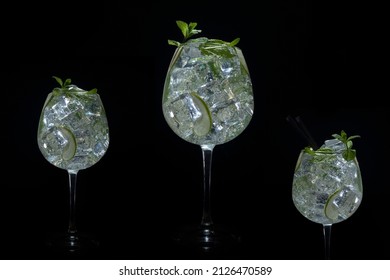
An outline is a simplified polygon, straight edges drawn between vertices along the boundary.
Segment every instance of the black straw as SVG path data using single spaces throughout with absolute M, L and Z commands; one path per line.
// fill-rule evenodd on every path
M 287 118 L 287 120 L 295 129 L 308 143 L 314 150 L 317 150 L 319 147 L 309 131 L 308 130 L 306 126 L 304 124 L 300 116 L 298 116 L 294 118 L 292 116 L 288 115 Z

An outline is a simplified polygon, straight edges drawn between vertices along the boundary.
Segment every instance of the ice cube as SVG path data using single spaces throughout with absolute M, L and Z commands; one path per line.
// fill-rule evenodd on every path
M 337 152 L 337 151 L 341 151 L 345 150 L 345 146 L 344 143 L 337 139 L 329 139 L 331 140 L 326 140 L 323 146 L 321 147 L 328 148 L 329 148 Z

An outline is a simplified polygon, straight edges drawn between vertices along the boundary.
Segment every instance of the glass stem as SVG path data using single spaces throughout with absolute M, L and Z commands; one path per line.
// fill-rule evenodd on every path
M 330 248 L 331 234 L 331 230 L 332 224 L 324 224 L 323 227 L 324 242 L 325 250 L 325 258 L 326 260 L 330 260 Z
M 203 188 L 204 186 L 203 195 L 203 208 L 201 224 L 201 228 L 213 226 L 213 222 L 211 216 L 211 194 L 210 190 L 211 184 L 211 177 L 212 157 L 213 149 L 216 145 L 201 145 L 203 161 Z
M 69 217 L 68 234 L 71 236 L 75 236 L 77 232 L 76 225 L 76 188 L 77 176 L 78 170 L 68 170 L 69 180 L 69 195 L 70 193 L 69 201 L 70 205 L 69 210 Z

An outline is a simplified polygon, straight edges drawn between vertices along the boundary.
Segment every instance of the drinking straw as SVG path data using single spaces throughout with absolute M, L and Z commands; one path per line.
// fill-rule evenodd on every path
M 295 118 L 290 115 L 288 115 L 286 119 L 294 128 L 308 143 L 314 150 L 317 150 L 319 147 L 309 131 L 303 122 L 300 116 L 296 116 Z

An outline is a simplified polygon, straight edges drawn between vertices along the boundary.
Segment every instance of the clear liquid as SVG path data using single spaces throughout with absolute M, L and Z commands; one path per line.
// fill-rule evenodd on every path
M 297 168 L 294 174 L 293 181 L 292 196 L 294 204 L 301 214 L 313 222 L 324 224 L 333 224 L 343 221 L 351 216 L 358 208 L 362 200 L 362 181 L 360 171 L 357 160 L 350 161 L 346 161 L 339 152 L 331 157 L 327 157 L 322 160 L 316 160 L 309 154 L 302 152 L 297 164 Z M 330 207 L 334 215 L 330 218 L 326 214 L 325 207 Z
M 177 50 L 169 69 L 165 82 L 162 107 L 164 116 L 168 124 L 175 133 L 186 141 L 199 145 L 212 144 L 221 144 L 229 141 L 238 136 L 248 126 L 253 114 L 254 107 L 252 83 L 243 56 L 236 55 L 240 50 L 230 46 L 228 50 L 233 57 L 223 59 L 221 56 L 203 55 L 198 47 L 200 43 L 207 41 L 206 37 L 187 41 L 187 43 Z M 206 104 L 211 116 L 211 128 L 207 134 L 201 135 L 196 134 L 196 126 L 199 119 L 203 117 L 202 112 L 197 106 L 193 99 L 192 93 L 196 93 Z
M 57 95 L 50 93 L 44 106 L 41 113 L 37 137 L 39 148 L 45 158 L 52 164 L 60 168 L 68 170 L 79 170 L 87 168 L 98 162 L 103 156 L 107 150 L 109 143 L 109 133 L 107 119 L 99 94 L 89 94 Z M 75 140 L 75 152 L 70 159 L 64 157 L 64 150 L 69 148 L 70 142 Z M 68 131 L 75 137 L 65 137 L 64 130 Z

